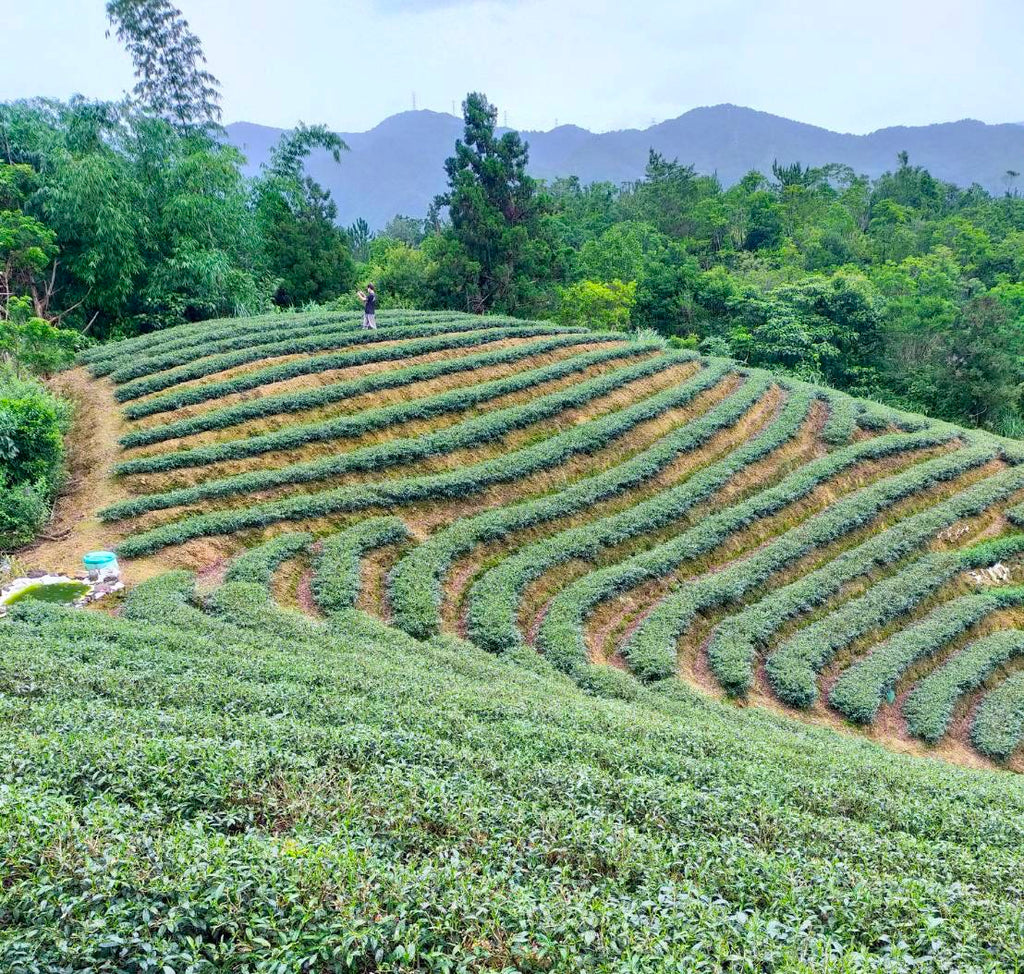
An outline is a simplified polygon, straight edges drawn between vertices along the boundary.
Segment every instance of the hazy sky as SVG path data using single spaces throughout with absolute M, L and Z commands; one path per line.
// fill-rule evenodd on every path
M 288 0 L 176 0 L 204 43 L 211 71 L 222 80 L 225 121 L 248 120 L 287 127 L 297 121 L 324 122 L 341 131 L 363 131 L 390 114 L 410 108 L 415 90 L 418 107 L 447 111 L 470 90 L 483 90 L 516 127 L 546 129 L 570 121 L 598 131 L 645 126 L 702 105 L 732 102 L 843 131 L 864 132 L 892 124 L 918 124 L 972 117 L 991 122 L 1024 121 L 1024 0 L 643 0 L 628 4 L 613 0 Z M 0 65 L 0 100 L 32 95 L 117 97 L 132 85 L 131 65 L 114 38 L 105 39 L 104 0 L 0 0 L 0 19 L 6 43 Z

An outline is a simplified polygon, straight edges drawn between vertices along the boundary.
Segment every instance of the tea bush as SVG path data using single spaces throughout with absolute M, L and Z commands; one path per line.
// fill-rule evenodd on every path
M 687 561 L 707 554 L 739 530 L 798 501 L 827 479 L 861 461 L 939 444 L 953 437 L 953 432 L 939 430 L 910 434 L 893 434 L 857 443 L 806 464 L 774 486 L 763 489 L 742 502 L 713 513 L 678 536 L 609 567 L 597 569 L 561 591 L 551 602 L 538 634 L 544 649 L 576 662 L 587 657 L 581 630 L 588 614 L 596 604 L 650 580 L 665 577 Z M 685 605 L 677 620 L 666 625 L 643 636 L 638 629 L 633 641 L 623 647 L 633 672 L 644 679 L 661 679 L 674 672 L 676 639 L 692 618 L 691 607 Z M 754 438 L 731 459 L 739 465 L 729 468 L 729 476 L 773 450 L 795 432 L 801 416 L 813 397 L 807 392 L 802 400 L 794 396 L 797 406 L 786 427 L 791 431 L 780 441 L 772 437 Z M 723 574 L 721 581 L 737 579 L 745 591 L 762 580 L 768 562 L 778 557 L 782 563 L 804 545 L 818 543 L 801 537 L 794 549 L 787 544 L 777 545 L 758 561 Z M 712 575 L 700 590 L 714 603 L 725 591 Z M 703 473 L 714 476 L 713 466 Z M 672 636 L 669 629 L 679 625 Z
M 442 576 L 455 558 L 481 544 L 505 538 L 516 532 L 581 511 L 594 504 L 641 484 L 661 471 L 679 455 L 695 448 L 719 431 L 737 421 L 768 388 L 768 380 L 759 376 L 747 382 L 736 392 L 701 417 L 663 437 L 652 446 L 625 461 L 556 493 L 464 519 L 437 533 L 411 551 L 396 567 L 391 579 L 391 592 L 396 624 L 422 639 L 437 632 L 440 621 L 438 611 Z M 701 372 L 683 387 L 691 399 L 719 382 L 729 372 L 729 365 L 718 364 Z
M 677 363 L 667 359 L 650 359 L 637 364 L 620 367 L 564 390 L 553 392 L 525 404 L 512 406 L 467 419 L 448 427 L 421 435 L 400 438 L 311 461 L 301 462 L 270 470 L 261 470 L 205 481 L 195 486 L 140 496 L 104 509 L 99 514 L 103 520 L 117 520 L 153 511 L 195 503 L 199 501 L 326 479 L 355 471 L 376 471 L 391 466 L 423 460 L 492 441 L 511 432 L 579 407 L 608 394 L 622 385 L 657 374 Z M 377 414 L 393 415 L 390 409 L 367 411 L 363 420 L 342 419 L 336 422 L 335 429 L 346 423 L 374 423 Z M 553 372 L 572 367 L 562 363 L 547 367 Z M 285 430 L 282 439 L 291 435 Z
M 313 543 L 313 535 L 303 532 L 293 532 L 279 535 L 267 542 L 249 549 L 232 560 L 225 575 L 226 582 L 245 582 L 260 585 L 269 590 L 276 569 L 284 562 L 305 551 Z
M 355 606 L 360 590 L 360 567 L 362 557 L 372 550 L 405 541 L 409 538 L 408 528 L 398 517 L 378 517 L 368 519 L 328 537 L 322 544 L 322 549 L 316 560 L 312 589 L 315 601 L 323 612 L 335 612 Z
M 394 362 L 426 354 L 470 348 L 503 340 L 549 336 L 562 330 L 550 326 L 519 326 L 446 334 L 436 337 L 405 340 L 378 348 L 372 347 L 350 352 L 343 351 L 317 356 L 296 358 L 290 361 L 244 372 L 231 378 L 178 388 L 128 404 L 124 411 L 126 418 L 136 419 L 207 402 L 256 389 L 269 384 L 324 372 L 382 362 Z M 119 398 L 124 386 L 114 392 Z
M 344 347 L 371 346 L 365 350 L 367 361 L 387 360 L 387 355 L 380 357 L 381 349 L 373 350 L 373 345 L 397 341 L 405 341 L 480 330 L 480 324 L 472 319 L 448 322 L 371 330 L 353 329 L 350 325 L 330 328 L 312 335 L 272 341 L 236 351 L 190 360 L 186 365 L 127 381 L 136 366 L 126 365 L 111 374 L 111 379 L 119 384 L 115 394 L 120 402 L 135 399 L 214 374 L 272 357 L 294 355 L 302 355 Z M 552 325 L 548 333 L 561 330 Z
M 893 689 L 900 677 L 916 662 L 942 650 L 948 643 L 965 632 L 987 615 L 999 609 L 1024 604 L 1024 587 L 1010 587 L 962 596 L 940 606 L 919 621 L 876 646 L 867 657 L 845 671 L 836 683 L 829 696 L 830 703 L 847 718 L 858 723 L 867 723 L 873 720 L 886 694 Z
M 781 644 L 767 659 L 765 670 L 774 691 L 787 704 L 804 707 L 812 705 L 818 696 L 816 675 L 853 641 L 911 611 L 946 582 L 965 569 L 993 564 L 1003 558 L 1012 557 L 1024 551 L 1024 535 L 1017 535 L 972 546 L 964 550 L 931 554 L 924 556 L 812 624 L 803 628 Z M 1005 494 L 1003 487 L 1013 482 L 1004 476 L 977 485 L 967 491 L 981 504 L 997 503 Z M 961 498 L 953 498 L 916 517 L 928 528 L 939 520 L 944 512 L 959 516 Z
M 558 336 L 521 345 L 396 369 L 313 388 L 267 396 L 204 412 L 190 418 L 133 430 L 118 441 L 124 448 L 152 445 L 166 440 L 229 427 L 268 416 L 319 408 L 366 394 L 475 369 L 515 363 L 523 359 L 578 345 L 599 343 L 600 337 L 579 334 Z
M 929 541 L 939 531 L 966 517 L 978 514 L 1024 487 L 1024 468 L 1014 468 L 970 488 L 883 531 L 728 619 L 714 634 L 708 652 L 713 665 L 730 671 L 729 691 L 738 694 L 746 692 L 752 680 L 755 655 L 787 621 L 824 602 L 856 578 L 903 559 Z M 939 558 L 926 560 L 911 579 L 885 589 L 891 600 L 885 610 L 910 609 L 915 596 L 923 599 L 926 589 L 920 577 L 923 572 L 937 584 L 973 563 L 966 552 L 948 558 L 948 568 Z M 826 627 L 830 635 L 822 638 L 817 634 L 808 638 L 817 651 L 811 667 L 816 672 L 830 659 L 823 649 L 845 631 L 833 622 Z M 791 656 L 778 658 L 767 674 L 779 696 L 791 703 L 794 693 L 787 694 L 776 681 Z M 1021 543 L 1001 546 L 1006 553 L 1016 553 L 1022 550 Z M 872 615 L 857 616 L 857 625 L 867 625 Z
M 466 411 L 500 397 L 527 390 L 534 386 L 568 377 L 596 366 L 635 354 L 633 350 L 613 348 L 586 353 L 533 369 L 514 373 L 507 377 L 431 396 L 312 423 L 294 424 L 273 432 L 126 461 L 116 467 L 115 472 L 122 475 L 165 471 L 251 457 L 272 451 L 293 449 L 311 443 L 353 437 L 388 428 L 400 423 L 434 418 L 445 414 Z
M 980 703 L 976 712 L 971 732 L 972 742 L 979 751 L 997 760 L 1004 760 L 1009 757 L 1024 744 L 1024 673 L 1016 673 L 987 695 Z
M 912 760 L 845 736 L 710 702 L 675 682 L 658 692 L 592 677 L 586 694 L 537 659 L 529 667 L 451 639 L 421 643 L 358 612 L 339 613 L 327 625 L 276 610 L 253 584 L 228 584 L 203 607 L 181 579 L 164 587 L 168 619 L 144 622 L 25 603 L 0 628 L 0 855 L 7 866 L 0 890 L 0 967 L 9 971 L 590 970 L 1011 970 L 1021 951 L 1021 780 Z
M 908 729 L 915 735 L 933 743 L 943 737 L 948 729 L 956 704 L 961 697 L 981 686 L 985 679 L 1002 665 L 1024 653 L 1024 633 L 1015 629 L 994 633 L 970 643 L 943 665 L 920 681 L 909 694 L 903 705 L 903 712 L 907 719 Z M 989 705 L 991 714 L 997 705 Z
M 187 576 L 140 588 L 124 608 L 128 619 L 169 618 L 178 626 L 232 627 L 250 639 L 309 638 L 309 621 L 275 606 L 268 595 L 275 567 L 309 543 L 308 535 L 271 535 L 291 527 L 327 539 L 315 551 L 315 595 L 328 613 L 328 630 L 352 624 L 365 553 L 386 544 L 362 603 L 416 637 L 443 641 L 445 652 L 497 651 L 532 673 L 559 669 L 590 696 L 634 702 L 654 692 L 647 686 L 678 673 L 677 642 L 700 627 L 692 668 L 735 696 L 746 694 L 763 659 L 767 690 L 784 703 L 809 707 L 817 698 L 819 673 L 849 656 L 848 678 L 901 625 L 971 581 L 965 571 L 988 568 L 1005 583 L 1023 564 L 1024 445 L 981 431 L 970 431 L 789 377 L 782 378 L 688 351 L 693 341 L 651 342 L 640 333 L 612 333 L 497 317 L 403 311 L 381 312 L 379 332 L 363 333 L 358 314 L 316 311 L 189 326 L 82 353 L 82 362 L 113 384 L 127 422 L 119 445 L 139 452 L 121 458 L 101 529 L 124 559 L 149 557 L 200 566 L 243 543 L 257 545 L 237 558 L 217 592 L 197 599 Z M 956 688 L 940 672 L 944 649 L 913 661 L 914 679 L 934 677 L 947 703 Z M 979 664 L 955 684 L 984 671 L 981 687 L 990 697 L 1008 670 Z M 922 734 L 946 734 L 945 702 L 921 719 Z M 592 667 L 588 642 L 595 612 L 601 641 Z M 386 402 L 365 406 L 386 389 Z

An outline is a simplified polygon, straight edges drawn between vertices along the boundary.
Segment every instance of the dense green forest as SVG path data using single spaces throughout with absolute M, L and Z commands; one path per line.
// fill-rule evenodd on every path
M 562 322 L 652 329 L 685 344 L 966 424 L 1019 434 L 1022 424 L 1020 340 L 1024 329 L 1024 200 L 1013 194 L 996 199 L 979 187 L 963 189 L 938 181 L 902 154 L 894 171 L 873 182 L 842 165 L 814 168 L 775 164 L 770 175 L 753 172 L 732 188 L 652 152 L 644 180 L 629 185 L 582 184 L 572 178 L 541 186 L 525 175 L 526 148 L 515 135 L 494 136 L 495 112 L 480 95 L 466 101 L 466 143 L 447 164 L 451 190 L 425 222 L 397 220 L 371 246 L 371 274 L 379 279 L 383 295 L 415 305 L 559 317 Z

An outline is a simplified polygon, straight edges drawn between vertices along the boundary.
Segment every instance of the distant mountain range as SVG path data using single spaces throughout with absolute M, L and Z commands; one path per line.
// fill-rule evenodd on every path
M 923 165 L 939 178 L 965 186 L 977 182 L 995 194 L 1004 191 L 1007 170 L 1024 171 L 1024 126 L 1016 124 L 989 125 L 972 119 L 917 127 L 890 127 L 865 135 L 843 134 L 747 108 L 723 105 L 696 109 L 644 130 L 627 130 L 596 134 L 569 124 L 544 132 L 522 132 L 530 145 L 530 172 L 545 179 L 576 174 L 582 181 L 631 181 L 642 176 L 650 148 L 697 168 L 702 173 L 716 173 L 725 185 L 732 184 L 753 168 L 768 173 L 774 160 L 816 165 L 832 162 L 846 163 L 859 172 L 874 177 L 897 166 L 897 154 L 906 149 L 913 164 Z M 443 162 L 462 133 L 462 120 L 451 115 L 422 110 L 394 114 L 366 133 L 340 133 L 351 149 L 338 164 L 320 151 L 309 159 L 309 173 L 331 191 L 338 204 L 340 222 L 347 224 L 361 216 L 376 230 L 396 214 L 423 217 L 433 196 L 445 189 Z M 240 121 L 227 126 L 229 139 L 246 154 L 249 172 L 256 172 L 283 130 Z

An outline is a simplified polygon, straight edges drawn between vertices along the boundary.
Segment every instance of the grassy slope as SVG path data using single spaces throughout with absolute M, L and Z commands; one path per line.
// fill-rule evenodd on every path
M 214 594 L 219 619 L 176 603 L 141 604 L 123 621 L 47 607 L 0 628 L 0 838 L 5 874 L 0 890 L 0 969 L 134 971 L 452 970 L 481 968 L 533 970 L 883 970 L 1016 969 L 1024 956 L 1024 781 L 1012 775 L 969 771 L 893 755 L 867 743 L 705 700 L 675 681 L 626 701 L 590 698 L 531 654 L 497 659 L 449 637 L 426 645 L 353 611 L 322 624 L 269 607 L 252 586 L 234 584 Z M 143 624 L 152 616 L 173 620 L 173 628 Z

